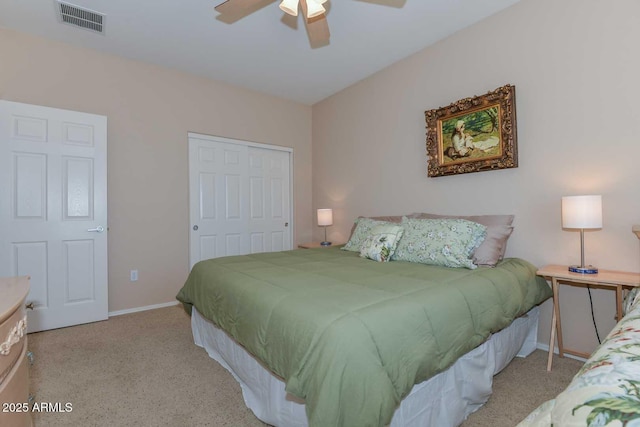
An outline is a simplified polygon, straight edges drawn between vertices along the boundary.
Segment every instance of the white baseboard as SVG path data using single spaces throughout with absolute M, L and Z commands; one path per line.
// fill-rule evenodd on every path
M 582 362 L 586 362 L 587 359 L 577 356 L 571 354 L 565 353 L 565 357 L 577 360 Z M 537 348 L 546 352 L 550 351 L 549 350 L 549 345 L 537 342 Z M 554 354 L 560 354 L 557 348 L 558 347 L 554 348 Z
M 130 309 L 120 310 L 107 313 L 109 317 L 117 316 L 127 314 L 156 309 L 168 307 L 178 305 L 180 301 L 172 301 L 172 302 L 157 304 L 140 307 Z

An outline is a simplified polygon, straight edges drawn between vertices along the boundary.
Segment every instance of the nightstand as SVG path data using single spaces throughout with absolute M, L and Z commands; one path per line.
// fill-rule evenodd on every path
M 616 318 L 618 322 L 622 317 L 622 289 L 632 287 L 640 287 L 640 273 L 635 273 L 605 270 L 601 270 L 596 274 L 587 274 L 573 273 L 568 271 L 568 266 L 554 265 L 548 265 L 538 270 L 537 274 L 551 280 L 553 292 L 553 309 L 548 359 L 547 371 L 551 371 L 554 350 L 555 348 L 555 335 L 557 331 L 558 348 L 560 357 L 564 357 L 565 353 L 587 358 L 591 355 L 566 349 L 563 346 L 561 322 L 559 303 L 559 285 L 564 284 L 575 286 L 589 286 L 595 288 L 602 288 L 611 289 L 616 291 Z
M 28 410 L 29 394 L 29 363 L 30 357 L 27 350 L 27 318 L 25 300 L 29 292 L 29 276 L 10 278 L 0 278 L 0 341 L 0 369 L 0 401 L 3 405 L 0 415 L 0 425 L 20 427 L 32 426 L 31 414 Z
M 323 246 L 318 242 L 309 242 L 307 243 L 299 244 L 298 247 L 300 249 L 323 248 L 329 248 L 331 247 L 343 245 L 345 243 L 332 243 L 331 245 L 327 246 Z

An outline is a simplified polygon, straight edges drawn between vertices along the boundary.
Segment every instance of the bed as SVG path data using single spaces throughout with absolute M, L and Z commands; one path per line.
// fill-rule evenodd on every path
M 288 404 L 284 417 L 275 421 L 254 410 L 259 418 L 274 425 L 347 426 L 382 426 L 390 424 L 396 414 L 409 411 L 401 423 L 408 426 L 414 412 L 425 406 L 421 401 L 405 405 L 417 389 L 437 379 L 438 374 L 455 370 L 455 363 L 470 355 L 469 365 L 486 364 L 478 371 L 489 377 L 480 387 L 490 388 L 492 375 L 511 360 L 527 337 L 535 342 L 530 330 L 538 323 L 535 307 L 552 294 L 544 279 L 535 275 L 536 267 L 523 260 L 512 258 L 503 260 L 494 268 L 448 268 L 401 261 L 378 263 L 360 257 L 356 253 L 329 248 L 266 253 L 213 259 L 197 263 L 177 297 L 192 314 L 195 341 L 203 346 L 241 381 L 243 366 L 227 364 L 220 348 L 208 348 L 216 327 L 224 331 L 219 340 L 230 339 L 234 352 L 246 352 L 255 362 L 247 378 L 267 373 L 284 385 L 280 404 Z M 439 395 L 452 383 L 467 382 L 472 388 L 477 382 L 465 374 L 463 363 L 462 373 L 431 386 L 431 394 Z M 260 399 L 243 388 L 247 404 Z M 444 406 L 456 408 L 457 402 L 443 402 Z M 299 413 L 303 406 L 306 417 L 301 420 Z M 482 353 L 480 359 L 474 359 L 473 352 Z

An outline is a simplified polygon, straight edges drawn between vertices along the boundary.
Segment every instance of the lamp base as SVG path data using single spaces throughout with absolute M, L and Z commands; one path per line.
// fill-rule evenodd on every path
M 333 243 L 328 241 L 324 241 L 320 243 L 322 247 L 323 246 L 329 246 Z
M 570 272 L 582 274 L 597 274 L 598 272 L 598 268 L 591 265 L 582 267 L 582 266 L 573 265 L 568 267 L 568 269 Z

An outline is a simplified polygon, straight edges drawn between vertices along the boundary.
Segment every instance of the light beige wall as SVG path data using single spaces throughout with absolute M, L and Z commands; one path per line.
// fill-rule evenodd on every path
M 579 233 L 561 230 L 560 203 L 562 195 L 603 194 L 604 230 L 586 233 L 586 259 L 601 268 L 640 271 L 640 242 L 631 232 L 631 225 L 640 223 L 640 132 L 637 125 L 640 114 L 637 43 L 640 38 L 640 3 L 634 0 L 604 2 L 597 0 L 525 0 L 430 47 L 313 106 L 313 208 L 334 207 L 335 225 L 329 229 L 332 241 L 346 240 L 353 219 L 358 215 L 402 214 L 417 211 L 458 214 L 515 213 L 515 231 L 510 239 L 507 255 L 521 257 L 539 266 L 550 263 L 568 264 L 579 262 Z M 427 178 L 424 110 L 441 107 L 465 97 L 483 94 L 507 83 L 516 85 L 519 168 L 438 178 Z M 590 352 L 596 344 L 586 289 L 562 287 L 562 312 L 566 346 Z M 614 325 L 615 308 L 613 291 L 594 291 L 596 317 L 602 337 Z M 550 311 L 548 301 L 543 307 L 539 341 L 548 341 Z M 319 239 L 321 231 L 316 226 L 315 236 Z
M 113 311 L 172 301 L 188 274 L 188 131 L 290 147 L 294 148 L 294 183 L 295 241 L 307 241 L 311 236 L 311 107 L 159 67 L 46 40 L 7 30 L 0 30 L 0 99 L 100 114 L 108 117 L 109 309 Z M 129 283 L 129 270 L 139 269 L 139 282 Z

